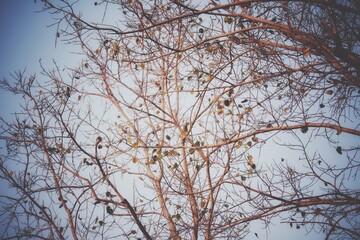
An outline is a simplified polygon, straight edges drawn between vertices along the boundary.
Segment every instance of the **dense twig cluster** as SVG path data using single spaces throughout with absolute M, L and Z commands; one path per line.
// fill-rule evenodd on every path
M 15 82 L 3 80 L 0 87 L 24 97 L 24 104 L 13 122 L 1 121 L 1 180 L 10 184 L 9 193 L 1 196 L 3 239 L 19 236 L 58 239 L 122 238 L 171 239 L 238 239 L 248 234 L 251 221 L 261 220 L 267 227 L 276 216 L 293 229 L 305 228 L 309 231 L 323 231 L 328 238 L 359 239 L 360 203 L 357 172 L 359 167 L 357 139 L 360 135 L 359 124 L 360 7 L 357 1 L 223 1 L 103 0 L 94 4 L 103 14 L 102 21 L 96 22 L 77 12 L 78 2 L 42 0 L 44 10 L 56 16 L 57 38 L 80 47 L 84 60 L 66 76 L 56 64 L 53 70 L 42 69 L 44 81 L 20 72 L 14 76 Z M 357 140 L 346 143 L 349 136 Z

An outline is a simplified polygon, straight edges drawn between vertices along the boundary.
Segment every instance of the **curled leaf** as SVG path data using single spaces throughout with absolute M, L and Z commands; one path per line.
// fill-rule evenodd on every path
M 236 143 L 235 147 L 238 149 L 241 147 L 242 143 L 242 141 L 240 140 Z
M 301 132 L 304 133 L 308 132 L 308 128 L 309 127 L 305 126 L 301 128 Z
M 106 212 L 110 215 L 112 215 L 114 212 L 114 210 L 109 206 L 106 207 Z
M 339 153 L 341 156 L 342 152 L 342 147 L 340 146 L 339 145 L 336 149 L 337 153 Z
M 329 89 L 325 91 L 325 94 L 332 95 L 333 94 L 333 90 Z
M 249 168 L 248 171 L 248 177 L 251 177 L 253 172 L 253 168 Z
M 224 101 L 224 105 L 228 107 L 229 105 L 230 107 L 230 101 L 231 100 L 227 99 Z
M 245 113 L 249 114 L 250 113 L 252 112 L 252 108 L 251 107 L 247 107 L 245 111 Z
M 120 48 L 117 42 L 114 42 L 113 45 L 113 47 L 115 54 L 119 53 L 120 49 Z
M 136 163 L 140 160 L 136 157 L 133 157 L 132 160 L 133 163 Z
M 224 18 L 224 22 L 230 24 L 233 22 L 233 18 L 227 16 L 227 17 Z
M 247 156 L 248 160 L 248 165 L 251 166 L 252 169 L 255 169 L 255 165 L 253 161 L 253 156 L 251 155 L 249 155 Z

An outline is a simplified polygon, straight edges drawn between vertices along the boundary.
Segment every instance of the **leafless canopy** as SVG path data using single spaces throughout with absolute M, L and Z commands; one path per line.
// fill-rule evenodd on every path
M 328 239 L 360 239 L 359 147 L 360 41 L 360 3 L 356 0 L 258 1 L 242 0 L 212 0 L 208 1 L 186 0 L 103 0 L 99 1 L 43 0 L 38 4 L 55 19 L 51 28 L 56 31 L 56 41 L 75 45 L 83 58 L 78 66 L 63 67 L 54 62 L 52 70 L 44 67 L 40 77 L 28 76 L 23 72 L 14 73 L 13 79 L 1 80 L 2 89 L 18 94 L 24 101 L 13 122 L 1 120 L 1 134 L 0 183 L 10 189 L 1 191 L 1 238 L 84 239 L 240 239 L 249 234 L 259 236 L 259 228 L 264 227 L 320 232 Z M 274 219 L 282 223 L 270 226 Z M 95 17 L 90 11 L 100 13 Z

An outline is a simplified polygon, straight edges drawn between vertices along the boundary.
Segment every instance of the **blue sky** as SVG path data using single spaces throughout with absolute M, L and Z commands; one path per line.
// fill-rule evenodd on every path
M 0 25 L 2 37 L 1 38 L 1 71 L 4 72 L 11 70 L 17 70 L 20 66 L 24 66 L 29 64 L 37 58 L 40 54 L 39 50 L 41 49 L 41 36 L 45 35 L 43 30 L 44 24 L 41 20 L 42 16 L 39 14 L 34 14 L 35 8 L 35 4 L 30 1 L 20 1 L 16 0 L 14 1 L 2 1 L 1 4 Z M 18 57 L 22 55 L 22 58 Z
M 31 1 L 7 0 L 0 3 L 0 20 L 1 42 L 0 46 L 1 50 L 1 59 L 0 72 L 5 75 L 16 70 L 27 68 L 29 72 L 34 69 L 38 68 L 40 58 L 46 61 L 51 59 L 54 54 L 60 50 L 55 48 L 55 28 L 46 28 L 46 26 L 50 24 L 51 19 L 48 13 L 36 13 L 39 9 L 40 4 L 35 4 Z
M 50 67 L 54 58 L 60 63 L 64 63 L 65 59 L 70 60 L 64 56 L 69 56 L 68 52 L 64 51 L 64 44 L 58 43 L 57 48 L 55 45 L 56 27 L 46 27 L 53 23 L 52 16 L 45 12 L 39 12 L 41 4 L 33 1 L 13 0 L 1 0 L 0 3 L 0 68 L 0 77 L 3 78 L 11 79 L 10 75 L 17 71 L 26 69 L 27 76 L 35 73 L 39 76 L 40 69 L 39 61 L 41 58 L 43 65 Z M 10 113 L 15 111 L 17 107 L 16 98 L 11 95 L 0 90 L 0 116 L 8 118 Z
M 33 48 L 31 48 L 24 46 L 27 41 L 30 46 L 34 39 L 34 35 L 30 33 L 35 29 L 35 27 L 31 31 L 31 25 L 37 25 L 32 22 L 35 18 L 32 13 L 34 4 L 28 1 L 20 3 L 20 1 L 0 1 L 0 30 L 1 36 L 0 41 L 0 72 L 1 78 L 5 77 L 9 77 L 10 73 L 25 67 L 31 59 L 35 51 L 30 53 Z M 10 109 L 14 110 L 16 105 L 10 95 L 1 91 L 0 98 L 0 117 L 7 117 Z M 22 58 L 19 58 L 20 52 L 25 53 Z

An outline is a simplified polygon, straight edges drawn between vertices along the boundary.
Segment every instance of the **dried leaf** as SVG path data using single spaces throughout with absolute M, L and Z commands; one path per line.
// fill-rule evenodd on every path
M 309 127 L 305 126 L 301 128 L 301 132 L 305 134 L 308 130 L 308 128 Z
M 249 168 L 248 171 L 248 177 L 252 176 L 253 170 L 253 168 Z
M 247 114 L 251 113 L 253 109 L 251 107 L 247 107 L 245 111 Z
M 118 54 L 120 50 L 120 48 L 117 42 L 114 42 L 113 44 L 113 48 L 115 52 L 115 54 Z
M 224 101 L 224 105 L 228 107 L 229 105 L 230 107 L 230 101 L 231 100 L 227 99 Z
M 243 142 L 240 140 L 236 143 L 235 147 L 238 149 L 241 147 Z
M 339 153 L 341 156 L 342 152 L 342 147 L 340 146 L 339 145 L 336 149 L 337 153 Z
M 227 17 L 224 18 L 224 22 L 230 24 L 233 22 L 233 18 L 227 16 Z
M 110 215 L 112 215 L 114 212 L 114 210 L 109 206 L 106 207 L 106 212 Z
M 332 95 L 333 94 L 333 90 L 329 89 L 325 91 L 325 94 Z

